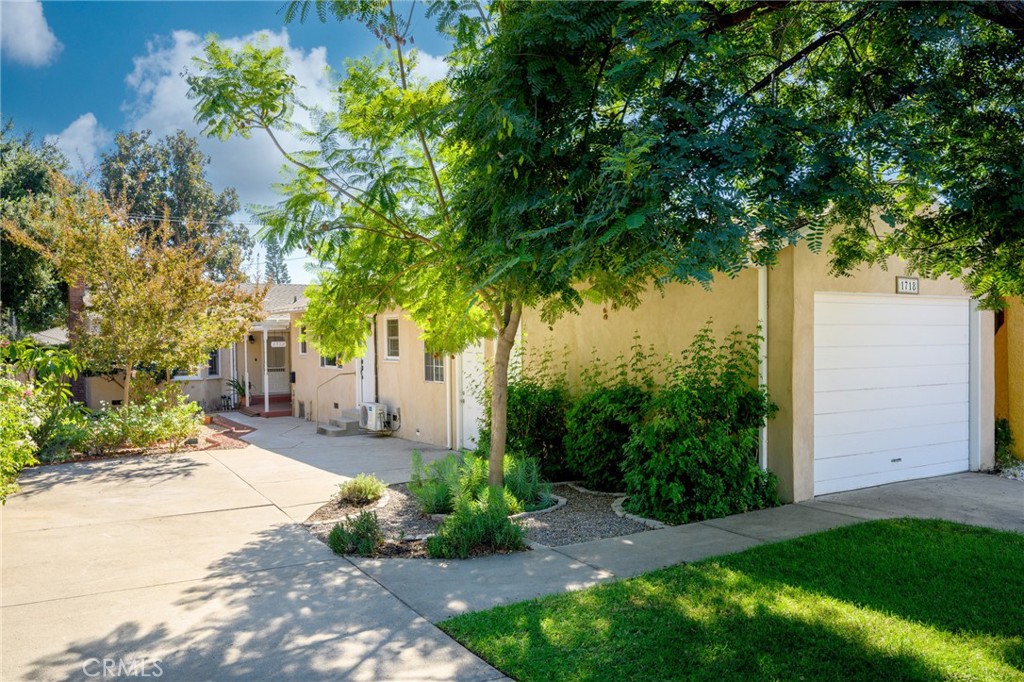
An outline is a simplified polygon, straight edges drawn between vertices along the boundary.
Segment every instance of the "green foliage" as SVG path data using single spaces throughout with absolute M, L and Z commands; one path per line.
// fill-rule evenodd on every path
M 833 245 L 836 270 L 848 274 L 859 262 L 877 262 L 896 252 L 923 274 L 961 276 L 980 298 L 1024 292 L 1024 75 L 1018 3 L 654 3 L 503 3 L 493 38 L 452 76 L 454 124 L 446 139 L 466 150 L 451 170 L 462 182 L 453 202 L 471 226 L 466 245 L 502 268 L 535 266 L 550 318 L 580 305 L 579 284 L 605 298 L 627 301 L 650 281 L 709 281 L 715 272 L 735 273 L 751 262 L 771 263 L 778 251 L 803 237 L 843 225 L 842 237 Z M 879 211 L 897 229 L 888 235 L 874 227 Z
M 627 509 L 640 515 L 674 523 L 715 518 L 778 504 L 775 475 L 758 467 L 759 430 L 776 411 L 765 390 L 757 387 L 758 337 L 734 331 L 720 345 L 716 343 L 709 323 L 696 335 L 673 374 L 669 385 L 655 396 L 644 419 L 635 429 L 625 449 L 626 465 Z
M 510 511 L 503 495 L 493 489 L 489 489 L 485 499 L 459 498 L 452 514 L 442 522 L 435 534 L 427 539 L 427 553 L 432 558 L 465 559 L 474 554 L 483 554 L 504 551 L 515 551 L 525 549 L 526 530 L 521 524 L 508 518 Z
M 620 491 L 624 489 L 625 463 L 624 448 L 646 412 L 653 395 L 640 387 L 628 383 L 604 388 L 594 388 L 576 398 L 566 416 L 565 452 L 568 466 L 579 472 L 586 487 L 603 491 Z
M 3 306 L 3 318 L 0 322 L 0 333 L 16 337 L 22 333 L 40 330 L 67 323 L 67 288 L 51 264 L 35 252 L 10 240 L 5 229 L 0 239 L 0 300 Z M 12 220 L 22 228 L 28 228 L 28 204 L 50 195 L 50 172 L 65 170 L 66 162 L 58 150 L 51 144 L 37 144 L 28 136 L 18 139 L 13 136 L 13 122 L 7 121 L 0 130 L 0 221 Z
M 88 436 L 78 447 L 87 454 L 107 454 L 114 450 L 147 448 L 159 444 L 168 444 L 173 449 L 179 447 L 187 439 L 198 434 L 202 421 L 202 408 L 172 387 L 158 395 L 142 402 L 136 402 L 115 408 L 108 407 L 95 412 L 86 421 Z
M 572 478 L 576 475 L 567 465 L 564 452 L 565 421 L 566 411 L 572 400 L 568 391 L 562 383 L 544 384 L 536 377 L 523 377 L 510 380 L 508 387 L 507 428 L 507 447 L 509 452 L 520 452 L 537 459 L 544 477 L 553 480 L 564 480 Z M 484 425 L 478 439 L 477 452 L 486 453 L 490 447 L 491 433 L 489 425 Z M 488 413 L 490 401 L 486 401 Z
M 351 554 L 368 557 L 375 555 L 384 540 L 378 517 L 375 512 L 364 511 L 353 517 L 349 517 L 336 525 L 331 531 L 328 537 L 328 544 L 335 553 L 340 555 Z
M 375 502 L 381 498 L 387 489 L 387 485 L 380 479 L 374 475 L 360 473 L 354 478 L 339 484 L 339 491 L 338 496 L 340 500 L 356 505 L 363 505 Z
M 1021 463 L 1014 453 L 1013 448 L 1015 441 L 1011 428 L 1009 420 L 1002 418 L 995 420 L 995 461 L 998 468 L 1009 468 Z
M 0 375 L 0 502 L 5 502 L 8 495 L 17 490 L 16 480 L 22 468 L 34 464 L 37 447 L 32 437 L 36 419 L 29 407 L 32 388 L 10 377 Z
M 412 456 L 411 476 L 408 488 L 417 499 L 423 512 L 429 514 L 439 513 L 446 514 L 457 508 L 461 500 L 479 501 L 485 500 L 488 494 L 488 461 L 486 457 L 475 453 L 467 452 L 460 457 L 453 454 L 425 465 L 419 452 L 415 451 Z M 538 462 L 533 458 L 508 454 L 504 459 L 504 505 L 512 514 L 544 508 L 549 504 L 550 485 L 542 479 Z
M 110 203 L 124 203 L 138 228 L 147 233 L 160 225 L 166 213 L 172 227 L 169 240 L 180 243 L 189 242 L 199 236 L 208 237 L 207 274 L 219 282 L 231 277 L 249 257 L 253 247 L 253 240 L 245 226 L 232 224 L 229 218 L 240 209 L 236 191 L 230 187 L 217 194 L 205 176 L 210 160 L 199 148 L 198 141 L 180 130 L 156 142 L 150 142 L 151 130 L 120 133 L 115 137 L 115 148 L 101 157 L 99 189 Z

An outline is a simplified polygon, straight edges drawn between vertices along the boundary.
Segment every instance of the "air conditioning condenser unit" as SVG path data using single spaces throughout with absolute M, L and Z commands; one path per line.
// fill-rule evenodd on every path
M 364 403 L 360 405 L 360 411 L 359 426 L 365 430 L 377 432 L 384 431 L 388 429 L 389 422 L 387 414 L 387 405 L 382 403 Z

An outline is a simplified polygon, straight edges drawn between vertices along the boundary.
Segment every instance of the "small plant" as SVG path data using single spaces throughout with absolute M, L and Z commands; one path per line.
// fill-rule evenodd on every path
M 418 501 L 423 512 L 427 514 L 449 514 L 457 507 L 459 500 L 480 501 L 486 498 L 488 491 L 488 460 L 479 454 L 467 452 L 461 458 L 451 453 L 444 458 L 425 465 L 419 452 L 413 452 L 409 490 Z M 511 514 L 543 508 L 549 505 L 550 485 L 543 481 L 536 459 L 507 454 L 504 463 L 505 485 L 503 496 Z
M 464 497 L 459 499 L 453 513 L 439 526 L 435 535 L 427 539 L 427 553 L 431 558 L 464 559 L 475 553 L 489 553 L 501 551 L 516 551 L 525 549 L 526 530 L 522 525 L 508 518 L 509 510 L 503 495 L 491 489 L 485 500 L 472 500 Z
M 444 458 L 433 462 L 428 465 L 424 464 L 421 453 L 414 450 L 412 457 L 410 481 L 408 485 L 409 490 L 419 502 L 422 510 L 425 514 L 449 513 L 453 510 L 456 495 L 460 489 L 460 460 L 452 453 Z
M 362 556 L 374 556 L 384 540 L 382 531 L 376 512 L 364 511 L 353 517 L 348 518 L 337 524 L 331 531 L 328 538 L 328 544 L 335 553 L 340 555 L 351 554 Z
M 339 499 L 354 505 L 361 506 L 378 501 L 383 495 L 387 488 L 386 484 L 374 475 L 362 473 L 354 478 L 339 484 Z
M 1021 460 L 1016 457 L 1013 450 L 1015 440 L 1011 430 L 1009 420 L 1003 418 L 995 419 L 995 461 L 998 468 L 1005 469 L 1021 464 Z

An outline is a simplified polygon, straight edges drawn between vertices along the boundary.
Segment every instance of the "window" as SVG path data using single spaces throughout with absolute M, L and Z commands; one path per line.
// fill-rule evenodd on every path
M 434 354 L 429 351 L 425 351 L 424 355 L 425 381 L 430 382 L 444 382 L 444 356 L 439 354 Z
M 176 369 L 172 370 L 171 375 L 173 380 L 185 381 L 186 380 L 198 380 L 202 378 L 199 375 L 199 369 L 198 367 L 192 370 Z
M 399 341 L 399 322 L 398 318 L 388 318 L 385 320 L 386 326 L 386 348 L 385 359 L 394 360 L 399 359 L 400 348 Z
M 320 359 L 320 367 L 337 367 L 337 356 L 329 358 L 321 356 Z
M 208 377 L 220 377 L 220 372 L 219 364 L 220 356 L 220 350 L 213 350 L 210 354 L 207 365 L 207 373 Z
M 299 355 L 306 355 L 308 351 L 308 347 L 306 339 L 306 326 L 299 326 Z

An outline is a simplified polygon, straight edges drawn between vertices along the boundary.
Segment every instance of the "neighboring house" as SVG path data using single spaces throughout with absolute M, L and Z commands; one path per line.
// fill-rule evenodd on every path
M 1015 439 L 1014 454 L 1024 461 L 1024 301 L 1018 298 L 1009 300 L 1006 308 L 996 315 L 995 332 L 995 417 L 1009 420 L 1011 431 Z

